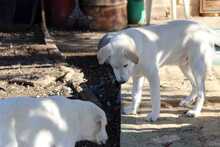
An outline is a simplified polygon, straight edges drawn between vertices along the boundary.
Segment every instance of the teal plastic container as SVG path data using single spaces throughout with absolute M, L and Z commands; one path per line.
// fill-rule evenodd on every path
M 128 23 L 131 24 L 146 24 L 146 17 L 145 17 L 146 15 L 144 7 L 144 0 L 128 0 Z

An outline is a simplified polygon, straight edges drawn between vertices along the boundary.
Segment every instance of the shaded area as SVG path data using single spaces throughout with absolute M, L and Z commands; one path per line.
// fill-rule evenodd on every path
M 20 64 L 22 65 L 41 64 L 50 64 L 62 62 L 59 58 L 60 58 L 54 51 L 53 49 L 45 45 L 44 44 L 43 34 L 38 26 L 32 28 L 32 30 L 24 32 L 4 33 L 0 33 L 0 66 L 8 66 Z M 84 54 L 92 55 L 96 54 L 97 47 L 97 43 L 101 37 L 102 37 L 103 33 L 91 32 L 83 32 L 85 33 L 79 32 L 70 31 L 58 30 L 60 31 L 55 30 L 51 30 L 51 33 L 50 33 L 56 42 L 56 44 L 60 50 L 68 56 L 70 56 L 74 51 L 74 54 L 78 53 L 80 55 Z
M 67 52 L 65 53 L 72 52 L 77 53 L 75 52 L 84 53 L 96 53 L 98 41 L 102 37 L 104 33 L 102 32 L 80 32 L 72 31 L 56 30 L 52 30 L 51 33 L 51 35 L 55 38 L 56 42 L 57 45 L 62 52 Z
M 44 40 L 43 36 L 44 37 L 42 32 L 38 25 L 34 25 L 36 26 L 33 26 L 30 30 L 21 32 L 9 32 L 11 33 L 4 32 L 0 32 L 0 38 L 1 44 L 2 46 L 10 44 L 16 45 L 31 44 L 44 44 Z
M 109 136 L 109 139 L 105 145 L 100 145 L 100 146 L 105 147 L 120 147 L 120 86 L 115 82 L 113 74 L 111 68 L 108 66 L 102 66 L 98 65 L 95 55 L 85 56 L 73 55 L 71 56 L 67 56 L 66 61 L 64 65 L 43 64 L 24 65 L 2 66 L 0 68 L 0 97 L 23 96 L 21 95 L 34 96 L 64 95 L 72 99 L 80 99 L 92 101 L 102 108 L 106 113 L 108 121 L 107 131 Z M 76 91 L 75 87 L 70 87 L 67 80 L 67 83 L 63 77 L 68 73 L 60 67 L 71 69 L 73 75 L 69 78 L 75 86 L 79 86 L 86 95 L 82 95 Z M 85 143 L 84 141 L 77 144 L 77 147 L 98 147 L 99 145 L 95 144 L 87 141 Z
M 57 62 L 57 61 L 54 57 L 47 54 L 37 54 L 37 55 L 21 56 L 22 55 L 18 56 L 6 56 L 0 57 L 0 66 L 10 66 L 19 64 L 23 65 L 40 64 L 53 64 Z
M 50 64 L 57 63 L 60 58 L 58 54 L 54 50 L 53 46 L 46 45 L 44 41 L 44 36 L 41 29 L 39 25 L 33 26 L 30 30 L 22 32 L 9 32 L 11 33 L 4 32 L 0 32 L 0 66 L 8 66 L 20 64 L 22 65 L 43 64 Z
M 97 61 L 96 56 L 92 55 L 94 56 L 73 56 L 67 57 L 67 63 L 74 65 L 75 67 L 80 69 L 84 74 L 85 78 L 87 80 L 84 84 L 88 85 L 89 90 L 91 90 L 96 96 L 99 100 L 100 103 L 101 101 L 102 108 L 106 113 L 108 120 L 107 133 L 108 131 L 109 139 L 106 145 L 102 146 L 109 147 L 119 147 L 120 145 L 120 85 L 119 85 L 115 82 L 112 70 L 109 66 L 102 66 L 98 65 Z M 78 147 L 81 146 L 95 147 L 97 145 L 84 142 L 84 143 L 78 145 Z

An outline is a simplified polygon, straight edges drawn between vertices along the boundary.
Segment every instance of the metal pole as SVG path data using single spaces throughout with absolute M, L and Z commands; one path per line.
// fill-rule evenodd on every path
M 176 19 L 177 17 L 177 13 L 176 8 L 177 10 L 176 4 L 177 6 L 176 1 L 177 0 L 171 0 L 171 13 L 172 19 Z
M 149 25 L 150 23 L 151 16 L 152 6 L 152 1 L 154 0 L 145 0 L 145 4 L 146 18 L 146 24 Z
M 186 19 L 190 17 L 190 0 L 183 0 L 184 4 L 184 14 Z

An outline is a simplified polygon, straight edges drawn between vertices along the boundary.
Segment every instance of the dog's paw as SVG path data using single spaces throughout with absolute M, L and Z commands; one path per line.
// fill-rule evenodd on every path
M 183 106 L 182 107 L 191 105 L 191 103 L 192 105 L 195 100 L 195 97 L 188 96 L 190 97 L 187 97 L 181 100 L 179 104 L 179 106 Z
M 154 113 L 152 112 L 148 114 L 146 120 L 150 122 L 152 122 L 156 121 L 159 117 L 159 113 Z
M 133 115 L 137 114 L 137 113 L 132 106 L 127 106 L 123 108 L 123 114 L 129 115 L 130 114 L 135 114 Z
M 186 116 L 191 117 L 198 117 L 200 114 L 201 113 L 194 110 L 189 110 L 186 114 Z
M 182 99 L 179 104 L 179 106 L 184 107 L 189 105 L 190 103 L 191 102 L 184 99 Z

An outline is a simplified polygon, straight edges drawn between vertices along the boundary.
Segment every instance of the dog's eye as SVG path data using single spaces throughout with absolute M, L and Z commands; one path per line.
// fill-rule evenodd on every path
M 127 64 L 123 66 L 125 68 L 129 65 Z

